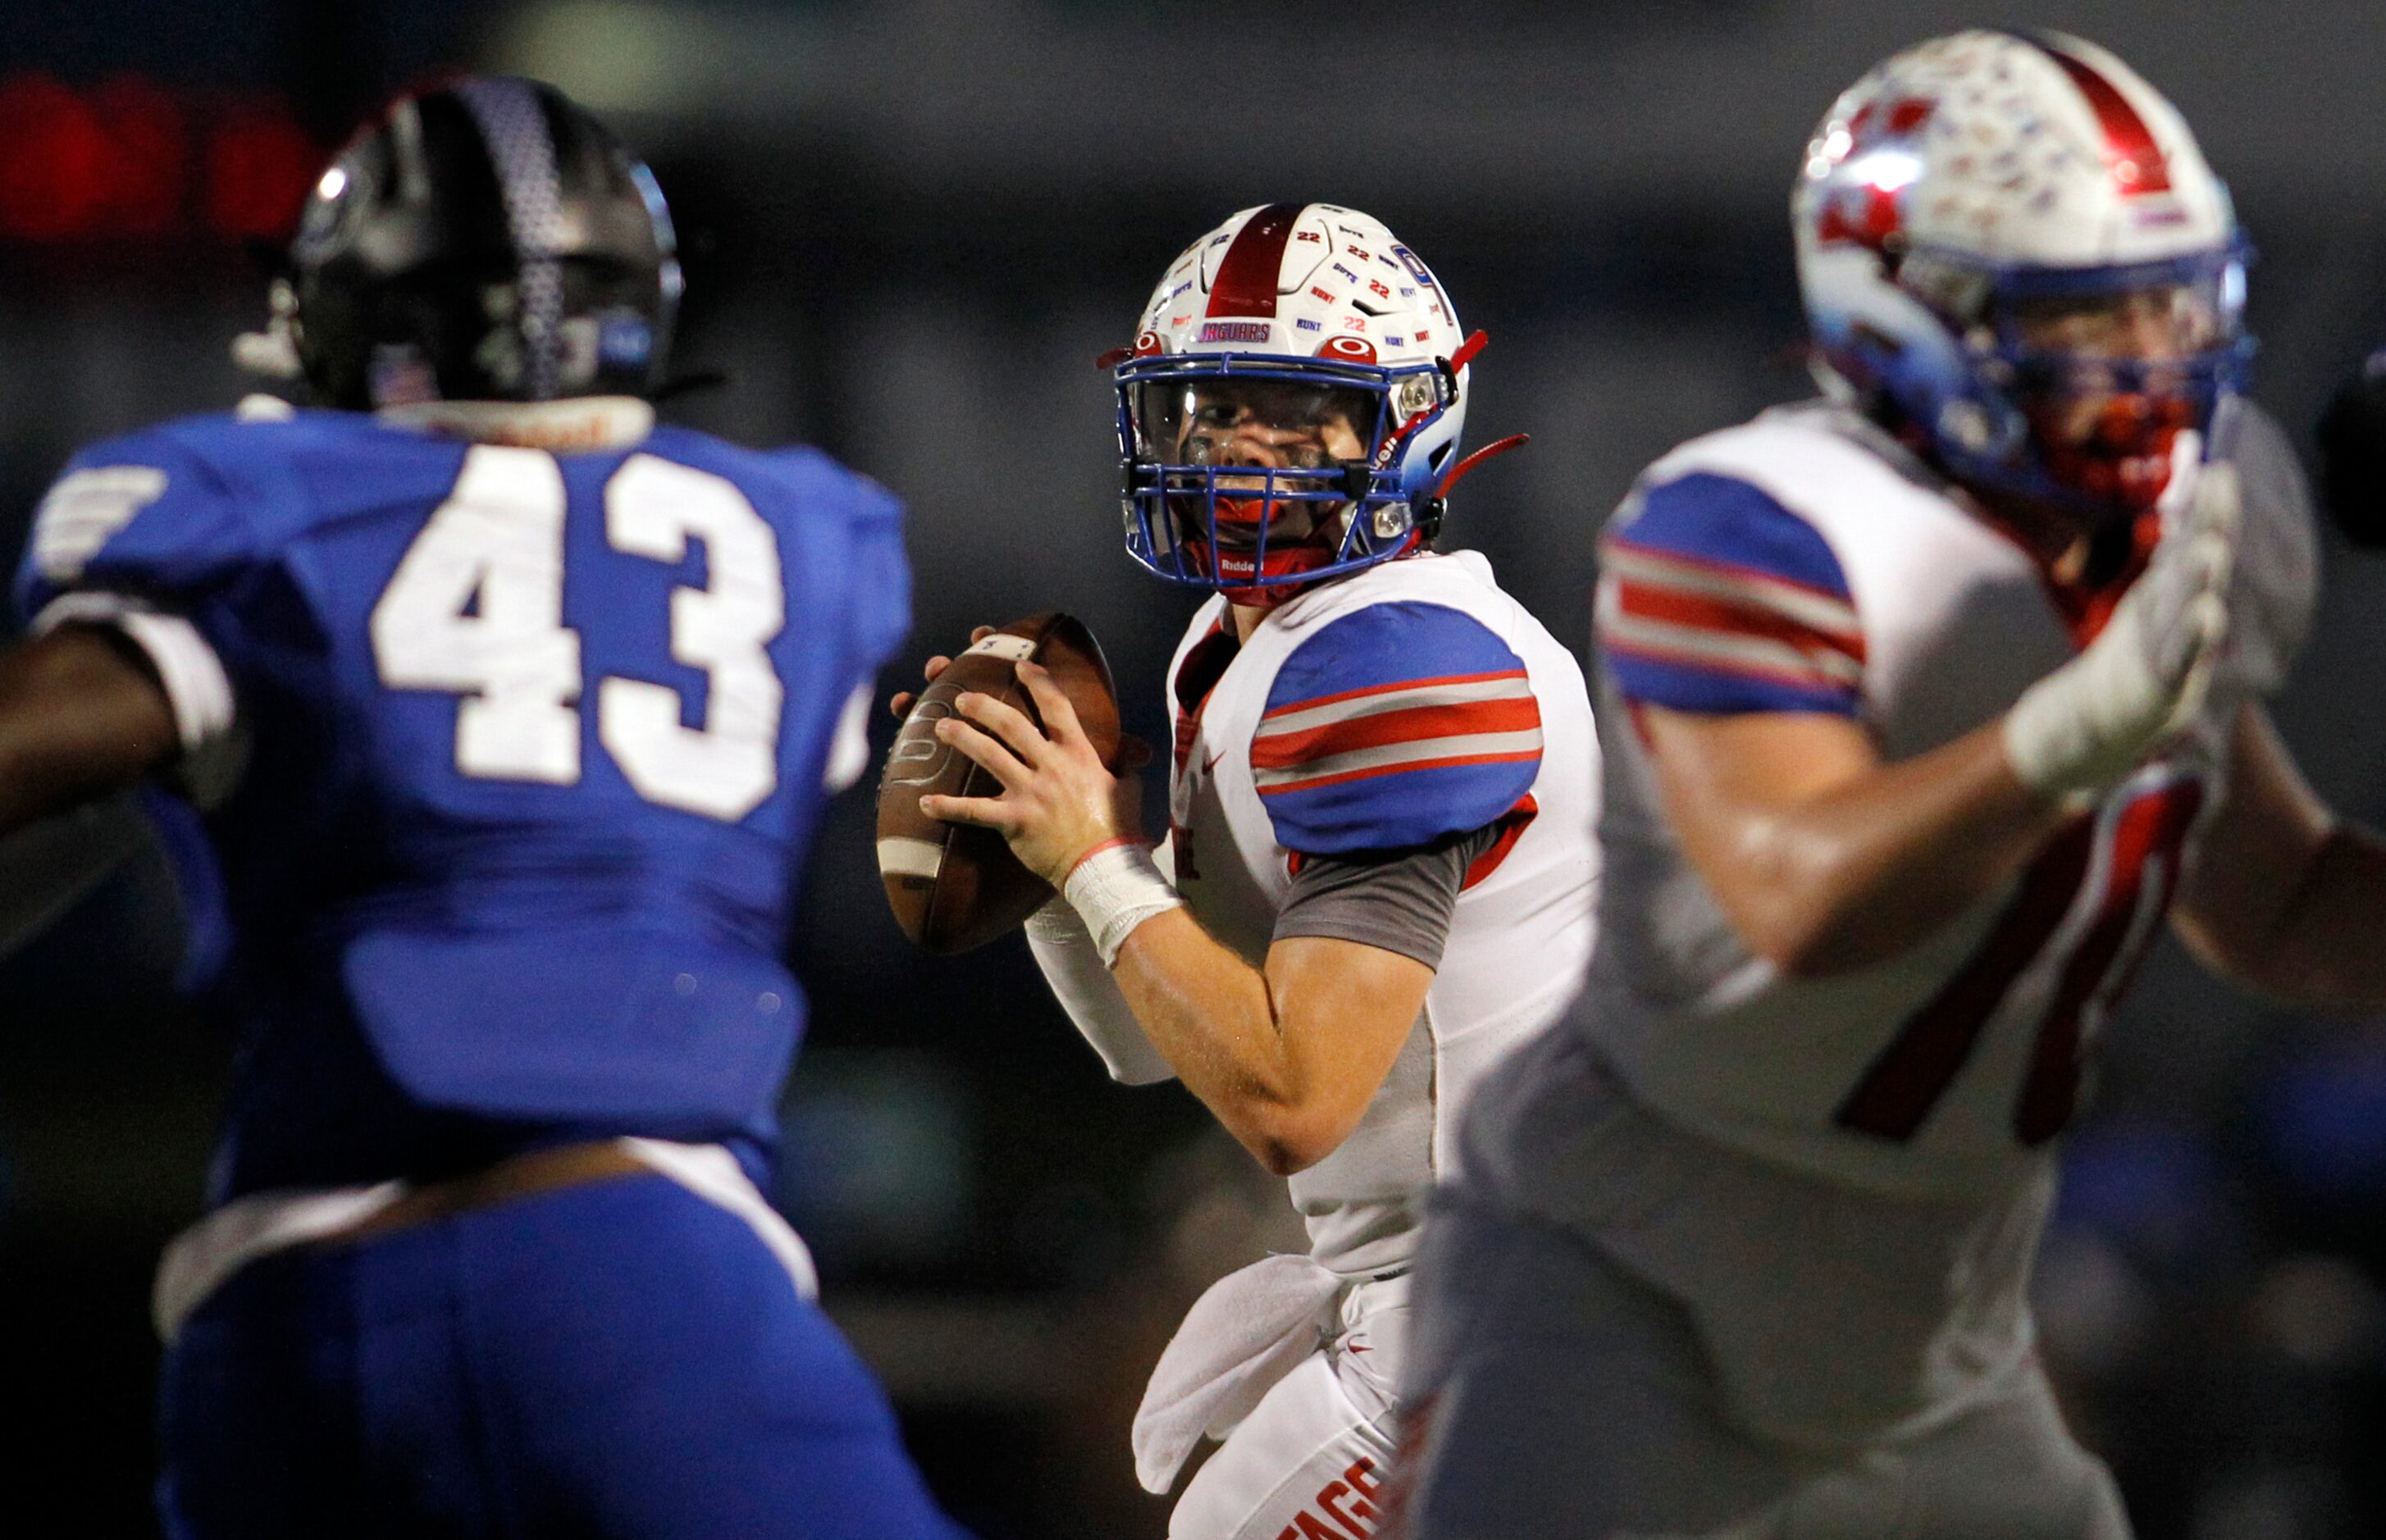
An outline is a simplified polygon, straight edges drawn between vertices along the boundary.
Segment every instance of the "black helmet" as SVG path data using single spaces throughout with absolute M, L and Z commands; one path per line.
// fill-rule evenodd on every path
M 426 400 L 535 400 L 650 392 L 666 357 L 681 282 L 670 217 L 652 177 L 600 124 L 550 85 L 509 77 L 471 77 L 399 99 L 352 140 L 309 194 L 291 251 L 293 275 L 277 297 L 311 394 L 322 406 L 358 410 Z

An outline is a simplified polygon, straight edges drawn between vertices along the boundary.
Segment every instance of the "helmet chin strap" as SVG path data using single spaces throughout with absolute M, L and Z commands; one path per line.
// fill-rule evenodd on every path
M 1482 464 L 1498 456 L 1524 446 L 1529 443 L 1529 434 L 1519 433 L 1501 439 L 1463 458 L 1446 473 L 1432 494 L 1432 500 L 1443 500 L 1462 479 Z

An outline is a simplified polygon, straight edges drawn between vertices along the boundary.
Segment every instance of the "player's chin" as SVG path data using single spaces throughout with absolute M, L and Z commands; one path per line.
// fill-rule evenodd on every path
M 1193 570 L 1212 580 L 1230 604 L 1247 608 L 1270 609 L 1291 600 L 1311 586 L 1303 574 L 1328 564 L 1331 558 L 1325 551 L 1306 546 L 1269 552 L 1263 559 L 1251 551 L 1228 548 L 1213 551 L 1204 545 L 1193 547 Z

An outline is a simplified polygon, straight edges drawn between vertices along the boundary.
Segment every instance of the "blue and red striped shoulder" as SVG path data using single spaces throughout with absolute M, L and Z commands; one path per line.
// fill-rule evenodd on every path
M 1849 585 L 1836 555 L 1815 527 L 1756 486 L 1732 477 L 1696 471 L 1646 490 L 1637 516 L 1602 541 L 1596 630 L 1602 658 L 1626 699 L 1684 711 L 1714 714 L 1777 711 L 1855 715 L 1862 709 L 1865 640 Z
M 1374 605 L 1338 618 L 1301 643 L 1277 671 L 1250 752 L 1254 779 L 1281 845 L 1305 855 L 1333 855 L 1405 847 L 1485 826 L 1506 815 L 1526 796 L 1538 773 L 1542 751 L 1542 720 L 1524 663 L 1501 639 L 1472 616 L 1439 605 L 1404 601 Z

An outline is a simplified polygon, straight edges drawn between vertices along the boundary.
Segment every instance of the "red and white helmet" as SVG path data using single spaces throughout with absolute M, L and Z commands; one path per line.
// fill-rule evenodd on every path
M 2170 440 L 2182 429 L 2206 430 L 2222 396 L 2239 388 L 2251 344 L 2241 331 L 2245 249 L 2228 194 L 2172 104 L 2109 52 L 2066 34 L 1967 31 L 1921 44 L 1886 59 L 1838 99 L 1814 134 L 1792 199 L 1801 285 L 1826 387 L 1887 414 L 1963 480 L 2100 517 L 2150 507 L 2168 474 Z M 2158 295 L 2181 313 L 2179 342 L 2147 358 L 2062 351 L 2025 339 L 2015 318 L 2033 306 L 2101 304 L 2131 295 Z M 2066 405 L 2099 403 L 2092 432 L 2054 429 Z
M 1142 313 L 1134 344 L 1107 357 L 1117 383 L 1127 546 L 1136 560 L 1170 581 L 1227 591 L 1242 602 L 1269 603 L 1307 583 L 1403 555 L 1430 538 L 1452 481 L 1476 339 L 1463 342 L 1450 300 L 1425 265 L 1375 218 L 1331 204 L 1280 204 L 1242 210 L 1192 244 L 1167 269 Z M 1203 393 L 1261 389 L 1337 411 L 1355 431 L 1356 453 L 1308 464 L 1237 464 L 1196 454 L 1188 428 Z

